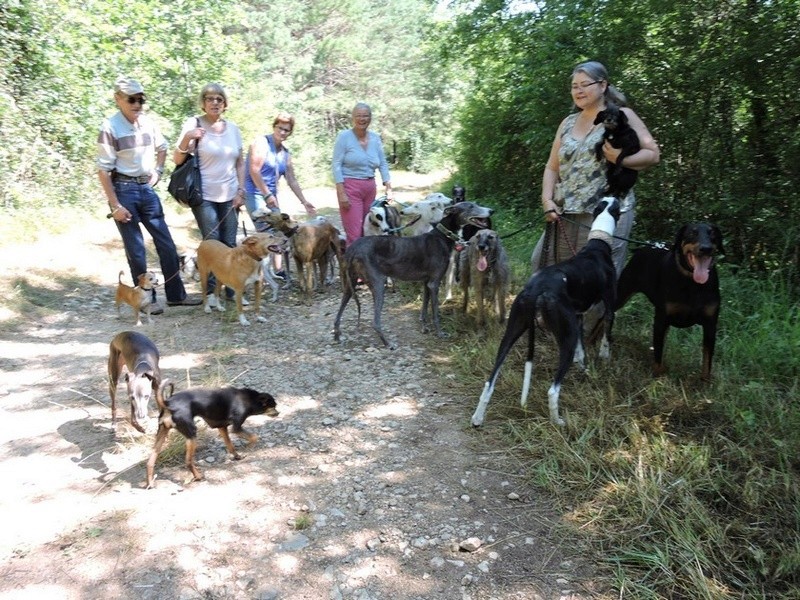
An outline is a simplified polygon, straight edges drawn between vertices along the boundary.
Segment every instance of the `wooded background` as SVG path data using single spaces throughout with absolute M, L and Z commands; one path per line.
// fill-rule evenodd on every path
M 587 59 L 601 60 L 662 147 L 662 164 L 643 173 L 638 182 L 639 214 L 635 237 L 670 240 L 679 223 L 711 219 L 724 230 L 728 262 L 751 273 L 779 272 L 798 282 L 800 211 L 797 166 L 800 156 L 800 2 L 796 0 L 576 0 L 562 1 L 298 0 L 291 2 L 162 0 L 87 0 L 79 4 L 65 0 L 7 0 L 0 5 L 0 196 L 5 219 L 25 211 L 54 208 L 83 210 L 103 202 L 94 171 L 95 141 L 101 119 L 115 110 L 110 86 L 120 73 L 138 78 L 145 86 L 151 111 L 172 143 L 185 116 L 198 112 L 196 97 L 201 85 L 214 80 L 225 84 L 230 100 L 228 116 L 241 126 L 247 141 L 268 130 L 278 109 L 296 114 L 296 133 L 290 140 L 300 181 L 306 186 L 330 183 L 329 164 L 335 132 L 349 125 L 349 112 L 357 100 L 373 106 L 373 126 L 401 167 L 424 171 L 453 164 L 470 197 L 538 222 L 541 173 L 558 123 L 571 109 L 569 85 L 572 66 Z

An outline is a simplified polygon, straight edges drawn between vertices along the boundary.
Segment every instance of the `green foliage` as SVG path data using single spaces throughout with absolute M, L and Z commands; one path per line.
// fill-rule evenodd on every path
M 447 85 L 451 69 L 436 56 L 432 2 L 425 0 L 347 0 L 303 0 L 292 4 L 223 1 L 211 3 L 182 0 L 166 3 L 155 0 L 89 0 L 81 4 L 59 0 L 13 0 L 0 6 L 0 133 L 4 140 L 0 153 L 5 167 L 0 176 L 0 201 L 7 212 L 56 205 L 67 207 L 97 206 L 101 198 L 94 173 L 95 142 L 101 119 L 115 110 L 110 86 L 119 75 L 135 76 L 146 88 L 149 112 L 159 121 L 167 138 L 173 141 L 184 118 L 199 112 L 197 96 L 203 84 L 214 81 L 224 84 L 230 99 L 228 116 L 240 125 L 247 143 L 270 129 L 273 117 L 280 110 L 292 111 L 298 122 L 290 144 L 302 185 L 329 182 L 333 138 L 340 129 L 350 126 L 350 110 L 357 100 L 370 102 L 374 112 L 373 129 L 382 135 L 389 150 L 402 149 L 402 163 L 424 171 L 440 166 L 452 147 L 453 105 L 460 87 Z M 54 181 L 59 192 L 54 199 Z
M 800 181 L 798 177 L 800 102 L 793 90 L 800 75 L 800 15 L 797 0 L 682 2 L 580 0 L 576 2 L 522 3 L 486 0 L 476 3 L 457 2 L 465 9 L 450 32 L 449 55 L 462 61 L 473 85 L 461 109 L 457 163 L 470 188 L 481 194 L 492 194 L 508 208 L 538 207 L 541 175 L 558 124 L 570 111 L 568 81 L 573 65 L 591 58 L 606 64 L 612 79 L 646 123 L 662 148 L 662 164 L 645 172 L 636 187 L 639 201 L 637 235 L 669 241 L 680 223 L 695 220 L 713 220 L 725 230 L 730 260 L 751 270 L 768 271 L 788 264 L 796 284 L 800 257 Z M 510 8 L 521 6 L 532 9 L 525 13 Z

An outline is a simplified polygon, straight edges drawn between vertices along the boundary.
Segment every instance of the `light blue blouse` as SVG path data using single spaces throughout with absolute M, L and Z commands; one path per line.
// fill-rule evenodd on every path
M 378 169 L 381 175 L 383 185 L 390 181 L 390 175 L 384 149 L 379 135 L 367 130 L 368 141 L 366 150 L 360 145 L 357 137 L 351 128 L 340 132 L 337 136 L 334 148 L 332 167 L 335 184 L 342 183 L 345 178 L 364 179 L 372 179 L 375 175 L 375 170 Z

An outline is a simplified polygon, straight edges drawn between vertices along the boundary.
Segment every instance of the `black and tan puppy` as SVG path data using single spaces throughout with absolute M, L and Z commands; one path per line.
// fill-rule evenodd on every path
M 693 223 L 682 226 L 677 233 L 671 250 L 647 247 L 635 250 L 619 277 L 616 309 L 622 308 L 633 294 L 640 292 L 646 295 L 654 307 L 653 338 L 654 362 L 653 371 L 656 376 L 664 373 L 663 353 L 666 336 L 670 326 L 685 328 L 695 325 L 701 325 L 703 329 L 703 354 L 701 377 L 706 380 L 710 379 L 721 302 L 718 276 L 714 265 L 717 254 L 724 254 L 721 231 L 716 225 L 705 223 Z
M 639 139 L 634 129 L 629 125 L 627 115 L 617 106 L 613 104 L 608 104 L 605 110 L 599 112 L 594 121 L 595 125 L 602 123 L 605 129 L 602 141 L 597 143 L 595 150 L 596 157 L 599 162 L 603 157 L 603 145 L 607 141 L 615 148 L 621 150 L 616 163 L 609 163 L 607 167 L 607 187 L 604 195 L 610 195 L 622 200 L 635 184 L 638 178 L 638 171 L 622 166 L 623 159 L 638 152 L 641 148 Z
M 267 393 L 262 393 L 249 388 L 237 388 L 229 387 L 216 389 L 202 388 L 194 388 L 172 394 L 174 386 L 170 380 L 164 380 L 157 391 L 156 400 L 160 408 L 159 424 L 153 451 L 147 463 L 147 489 L 152 488 L 155 477 L 154 470 L 158 455 L 162 452 L 170 430 L 175 427 L 186 439 L 185 464 L 192 474 L 194 481 L 202 480 L 202 475 L 194 463 L 196 448 L 197 427 L 194 421 L 195 417 L 200 417 L 210 426 L 218 430 L 229 452 L 235 460 L 242 459 L 233 446 L 227 428 L 232 425 L 232 432 L 248 440 L 250 446 L 257 440 L 257 436 L 243 429 L 243 422 L 252 415 L 265 414 L 272 417 L 277 416 L 276 402 L 273 396 Z M 168 390 L 170 395 L 164 396 Z
M 116 335 L 111 341 L 108 362 L 108 382 L 112 413 L 112 429 L 116 429 L 116 390 L 120 378 L 124 372 L 128 395 L 131 405 L 131 425 L 139 431 L 145 432 L 137 419 L 145 419 L 150 398 L 158 390 L 161 380 L 159 365 L 159 352 L 155 344 L 144 335 L 133 331 L 125 331 Z

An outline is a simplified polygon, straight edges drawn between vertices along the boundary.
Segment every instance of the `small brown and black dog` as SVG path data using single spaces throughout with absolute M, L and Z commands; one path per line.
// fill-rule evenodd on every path
M 238 388 L 228 387 L 215 389 L 203 388 L 195 388 L 182 391 L 173 394 L 174 384 L 166 378 L 159 387 L 156 394 L 156 400 L 160 410 L 158 430 L 153 451 L 147 462 L 147 473 L 146 488 L 152 488 L 155 478 L 155 464 L 159 455 L 163 450 L 170 430 L 175 427 L 186 439 L 185 465 L 191 473 L 194 481 L 202 480 L 203 476 L 196 466 L 194 460 L 197 444 L 197 428 L 194 419 L 200 416 L 209 426 L 218 429 L 228 451 L 236 461 L 242 458 L 235 449 L 229 435 L 228 427 L 232 425 L 232 432 L 247 439 L 249 446 L 257 442 L 257 436 L 245 430 L 242 425 L 249 416 L 263 414 L 272 417 L 278 416 L 275 398 L 267 393 L 262 393 L 249 388 Z M 169 389 L 169 396 L 164 395 Z
M 132 307 L 136 317 L 135 326 L 142 326 L 140 310 L 145 310 L 148 323 L 151 323 L 152 289 L 158 285 L 157 279 L 154 273 L 150 272 L 146 272 L 138 276 L 138 284 L 134 288 L 123 283 L 121 279 L 125 271 L 120 270 L 118 278 L 118 286 L 116 292 L 115 302 L 118 315 L 121 319 L 120 306 L 123 302 Z
M 112 429 L 116 429 L 116 392 L 120 377 L 125 372 L 126 385 L 131 406 L 131 425 L 144 434 L 144 430 L 137 419 L 145 419 L 150 398 L 157 392 L 161 381 L 159 365 L 159 352 L 155 344 L 144 335 L 133 331 L 125 331 L 115 335 L 110 344 L 108 367 L 108 382 L 112 413 Z
M 507 255 L 497 232 L 488 228 L 479 231 L 469 240 L 467 250 L 460 253 L 459 261 L 460 284 L 463 292 L 462 311 L 466 313 L 469 301 L 469 287 L 474 289 L 477 306 L 477 325 L 482 326 L 485 321 L 485 313 L 484 304 L 487 296 L 494 305 L 499 323 L 504 323 L 506 315 L 506 296 L 508 292 L 510 273 Z
M 693 223 L 682 226 L 677 233 L 671 250 L 648 247 L 637 249 L 621 273 L 618 284 L 616 309 L 622 308 L 632 295 L 639 292 L 644 293 L 654 307 L 653 338 L 654 362 L 653 371 L 656 376 L 664 373 L 663 353 L 666 336 L 670 326 L 685 328 L 700 324 L 703 329 L 703 354 L 701 375 L 704 380 L 710 379 L 721 301 L 718 276 L 714 265 L 717 254 L 723 254 L 722 233 L 716 225 L 705 223 Z
M 318 217 L 310 221 L 299 224 L 297 232 L 290 240 L 292 252 L 298 272 L 307 300 L 310 300 L 314 291 L 314 277 L 315 267 L 319 275 L 316 288 L 321 290 L 326 280 L 328 265 L 332 251 L 341 264 L 340 233 L 338 229 L 323 217 Z
M 212 308 L 208 303 L 208 281 L 209 273 L 213 272 L 217 281 L 217 309 L 223 313 L 225 309 L 223 295 L 219 293 L 223 284 L 234 290 L 238 317 L 241 324 L 245 326 L 251 324 L 244 315 L 242 301 L 245 288 L 248 284 L 253 283 L 255 292 L 254 313 L 258 322 L 266 322 L 265 318 L 260 315 L 260 306 L 262 283 L 262 261 L 271 253 L 280 253 L 285 243 L 285 236 L 278 231 L 271 233 L 257 233 L 245 238 L 241 245 L 231 248 L 216 240 L 211 239 L 202 241 L 197 250 L 197 263 L 199 272 L 205 312 L 210 313 Z

